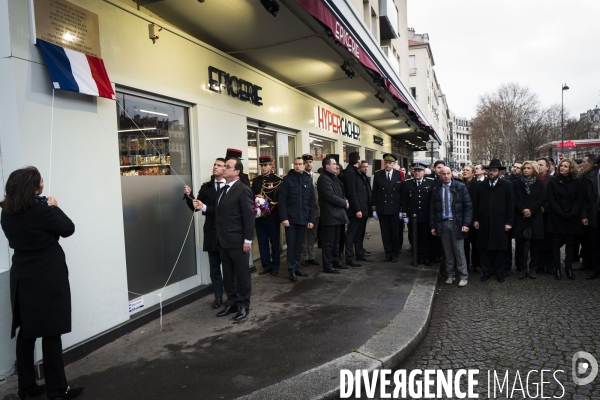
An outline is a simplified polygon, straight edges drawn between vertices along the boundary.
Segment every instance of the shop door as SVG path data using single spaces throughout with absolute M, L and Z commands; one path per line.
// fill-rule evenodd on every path
M 117 103 L 120 166 L 128 285 L 130 299 L 162 288 L 173 271 L 169 284 L 183 280 L 197 274 L 194 227 L 192 227 L 184 244 L 185 236 L 193 214 L 183 199 L 183 181 L 191 186 L 192 179 L 190 162 L 188 112 L 186 107 L 118 92 Z M 181 255 L 175 269 L 173 269 L 180 250 Z

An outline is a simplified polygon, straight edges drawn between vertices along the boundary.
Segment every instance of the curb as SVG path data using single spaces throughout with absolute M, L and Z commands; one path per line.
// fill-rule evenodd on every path
M 383 368 L 387 369 L 396 367 L 412 354 L 421 343 L 428 329 L 438 278 L 438 269 L 434 267 L 423 267 L 419 271 L 412 289 L 407 299 L 404 307 L 394 318 L 389 325 L 378 332 L 356 351 L 297 375 L 238 398 L 240 400 L 255 400 L 281 398 L 293 400 L 338 398 L 340 390 L 340 369 L 355 370 L 359 369 L 371 371 Z

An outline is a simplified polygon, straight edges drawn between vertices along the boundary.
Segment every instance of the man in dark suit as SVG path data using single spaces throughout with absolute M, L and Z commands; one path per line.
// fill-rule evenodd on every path
M 401 252 L 400 243 L 401 195 L 401 179 L 400 172 L 394 169 L 397 157 L 392 154 L 383 154 L 385 168 L 374 173 L 373 194 L 373 216 L 375 220 L 379 220 L 382 239 L 386 257 L 385 262 L 397 262 L 398 257 Z
M 366 183 L 367 193 L 367 202 L 368 208 L 367 217 L 364 221 L 362 228 L 359 234 L 361 242 L 364 244 L 364 240 L 366 233 L 366 227 L 369 217 L 372 217 L 372 211 L 371 207 L 372 203 L 372 198 L 371 177 L 367 175 L 369 167 L 369 162 L 363 159 L 360 164 L 360 171 L 362 176 Z M 367 258 L 371 253 L 363 248 L 363 250 Z
M 348 218 L 345 211 L 349 206 L 348 202 L 345 197 L 343 186 L 336 174 L 338 170 L 336 160 L 332 157 L 325 157 L 322 162 L 323 168 L 322 172 L 318 180 L 317 185 L 321 214 L 320 224 L 323 226 L 323 240 L 322 245 L 323 271 L 327 273 L 340 274 L 339 269 L 346 269 L 350 268 L 341 263 L 339 249 L 338 245 L 340 240 L 340 228 L 348 222 Z
M 263 275 L 269 273 L 274 276 L 277 275 L 280 267 L 280 219 L 278 201 L 279 203 L 279 192 L 282 178 L 272 172 L 273 165 L 271 156 L 259 156 L 259 163 L 261 170 L 261 175 L 255 177 L 252 182 L 252 189 L 254 196 L 261 196 L 267 199 L 270 205 L 270 214 L 256 219 L 255 225 L 262 267 L 263 269 L 258 275 Z
M 408 226 L 412 226 L 414 219 L 413 215 L 417 215 L 417 246 L 418 262 L 430 266 L 429 253 L 429 245 L 431 241 L 431 236 L 429 224 L 429 212 L 431 197 L 435 183 L 433 178 L 424 176 L 425 165 L 416 162 L 413 166 L 413 178 L 407 179 L 402 186 L 402 208 L 404 221 Z M 414 234 L 409 228 L 409 232 Z
M 499 159 L 492 159 L 489 166 L 484 167 L 488 170 L 488 177 L 475 187 L 475 196 L 473 202 L 473 227 L 478 230 L 476 246 L 480 249 L 481 266 L 483 271 L 482 281 L 487 281 L 492 274 L 496 275 L 498 282 L 504 282 L 504 271 L 506 246 L 514 221 L 514 197 L 511 183 L 507 180 L 499 178 L 500 171 L 505 169 Z
M 222 306 L 223 282 L 221 271 L 221 259 L 217 242 L 215 213 L 216 197 L 218 190 L 222 188 L 226 182 L 223 176 L 225 161 L 223 158 L 217 158 L 214 163 L 211 180 L 202 184 L 196 199 L 199 200 L 200 210 L 195 210 L 193 202 L 194 198 L 191 194 L 190 186 L 184 185 L 184 198 L 192 211 L 201 211 L 205 217 L 205 221 L 203 229 L 204 235 L 203 250 L 208 252 L 210 271 L 210 276 L 213 288 L 215 299 L 212 305 L 214 310 Z
M 347 265 L 353 267 L 362 267 L 355 261 L 360 260 L 370 262 L 372 261 L 365 254 L 360 233 L 367 221 L 369 208 L 367 187 L 368 183 L 359 169 L 360 161 L 360 154 L 357 152 L 353 152 L 348 155 L 349 163 L 345 170 L 343 177 L 345 194 L 350 206 L 347 210 L 349 222 L 345 237 L 345 256 Z
M 223 176 L 227 183 L 217 194 L 216 219 L 216 233 L 223 270 L 224 285 L 227 296 L 226 307 L 216 315 L 220 317 L 237 312 L 234 321 L 241 321 L 248 317 L 251 292 L 251 283 L 250 270 L 248 266 L 248 260 L 254 233 L 254 214 L 253 209 L 254 203 L 252 191 L 249 187 L 240 182 L 239 178 L 243 171 L 243 164 L 239 159 L 233 158 L 226 161 Z M 195 209 L 200 209 L 200 200 L 193 200 Z M 236 292 L 236 275 L 239 288 Z

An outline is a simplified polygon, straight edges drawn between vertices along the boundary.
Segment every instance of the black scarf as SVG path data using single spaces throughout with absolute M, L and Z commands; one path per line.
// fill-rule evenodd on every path
M 34 198 L 36 203 L 39 203 L 44 205 L 48 205 L 47 198 L 48 197 L 44 196 L 35 195 Z

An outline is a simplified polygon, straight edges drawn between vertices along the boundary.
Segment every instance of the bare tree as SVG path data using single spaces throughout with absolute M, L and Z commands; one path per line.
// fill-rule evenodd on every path
M 487 94 L 480 97 L 472 131 L 473 158 L 482 162 L 486 162 L 493 158 L 498 158 L 507 164 L 514 163 L 521 154 L 522 140 L 521 136 L 526 132 L 522 129 L 525 120 L 535 121 L 539 112 L 539 102 L 536 94 L 531 91 L 527 86 L 522 86 L 517 83 L 502 84 L 493 94 Z

